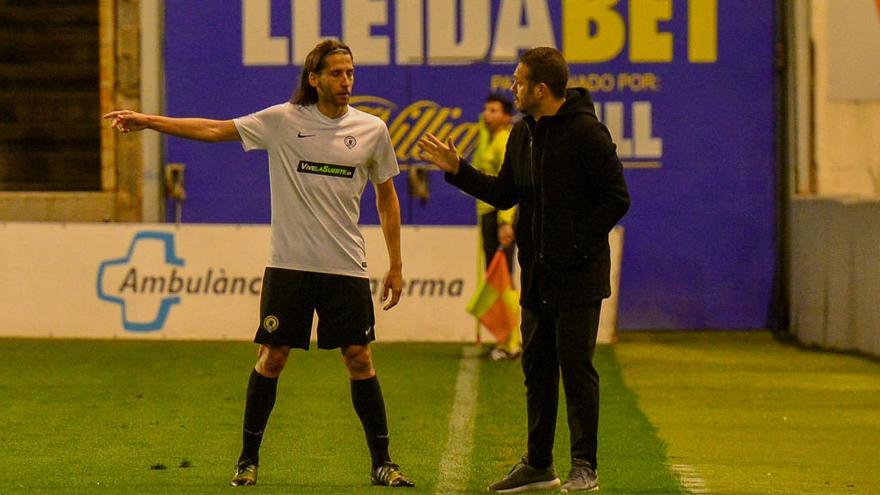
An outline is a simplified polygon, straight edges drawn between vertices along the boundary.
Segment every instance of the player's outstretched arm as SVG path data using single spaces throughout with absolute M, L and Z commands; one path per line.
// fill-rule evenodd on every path
M 193 140 L 209 142 L 232 141 L 240 141 L 240 136 L 232 120 L 225 121 L 199 118 L 178 118 L 137 113 L 129 110 L 120 110 L 107 113 L 103 118 L 111 121 L 112 127 L 123 133 L 151 129 L 162 133 Z
M 400 211 L 399 202 L 394 185 L 393 179 L 388 179 L 384 183 L 376 185 L 377 207 L 389 257 L 390 267 L 383 284 L 382 301 L 387 303 L 382 308 L 387 311 L 398 304 L 402 290 L 402 262 L 400 244 Z

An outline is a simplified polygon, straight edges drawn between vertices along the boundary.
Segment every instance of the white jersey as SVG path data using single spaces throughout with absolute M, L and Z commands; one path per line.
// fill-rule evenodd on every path
M 368 178 L 379 185 L 400 172 L 386 124 L 377 117 L 350 107 L 342 117 L 331 119 L 320 112 L 315 105 L 303 106 L 285 102 L 234 120 L 245 151 L 264 149 L 268 151 L 271 195 L 271 250 L 268 265 L 273 267 L 367 278 L 367 270 L 364 241 L 358 226 L 361 196 Z

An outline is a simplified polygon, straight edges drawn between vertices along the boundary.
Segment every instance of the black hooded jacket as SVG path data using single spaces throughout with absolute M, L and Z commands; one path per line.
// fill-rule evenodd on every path
M 522 277 L 521 305 L 530 309 L 571 307 L 610 296 L 610 253 L 608 233 L 629 209 L 630 200 L 621 164 L 609 132 L 598 120 L 590 94 L 582 87 L 567 90 L 566 101 L 556 114 L 535 120 L 528 115 L 515 125 L 508 140 L 504 161 L 497 178 L 479 172 L 462 159 L 457 175 L 446 174 L 446 181 L 501 210 L 520 205 L 515 232 Z

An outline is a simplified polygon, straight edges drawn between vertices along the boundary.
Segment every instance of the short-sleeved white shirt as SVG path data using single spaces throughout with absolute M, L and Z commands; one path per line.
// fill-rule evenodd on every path
M 245 150 L 267 149 L 270 172 L 271 208 L 271 250 L 268 265 L 273 267 L 367 278 L 367 271 L 364 240 L 357 226 L 360 210 L 360 201 L 367 179 L 379 185 L 400 172 L 386 124 L 377 117 L 349 107 L 345 115 L 333 120 L 321 113 L 315 105 L 303 106 L 285 102 L 234 120 Z

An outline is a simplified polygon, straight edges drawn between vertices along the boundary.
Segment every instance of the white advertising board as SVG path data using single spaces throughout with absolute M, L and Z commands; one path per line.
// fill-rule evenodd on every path
M 220 225 L 102 224 L 0 223 L 0 288 L 0 332 L 1 336 L 223 340 L 252 340 L 259 321 L 259 291 L 269 243 L 269 226 Z M 380 227 L 362 227 L 366 242 L 371 281 L 376 302 L 377 338 L 381 341 L 466 342 L 475 341 L 475 319 L 464 310 L 477 285 L 476 254 L 477 235 L 475 227 L 403 227 L 401 240 L 404 257 L 404 288 L 401 303 L 390 311 L 382 311 L 379 300 L 388 259 Z M 617 304 L 609 309 L 607 302 L 599 341 L 611 340 Z M 484 330 L 484 340 L 492 340 Z

